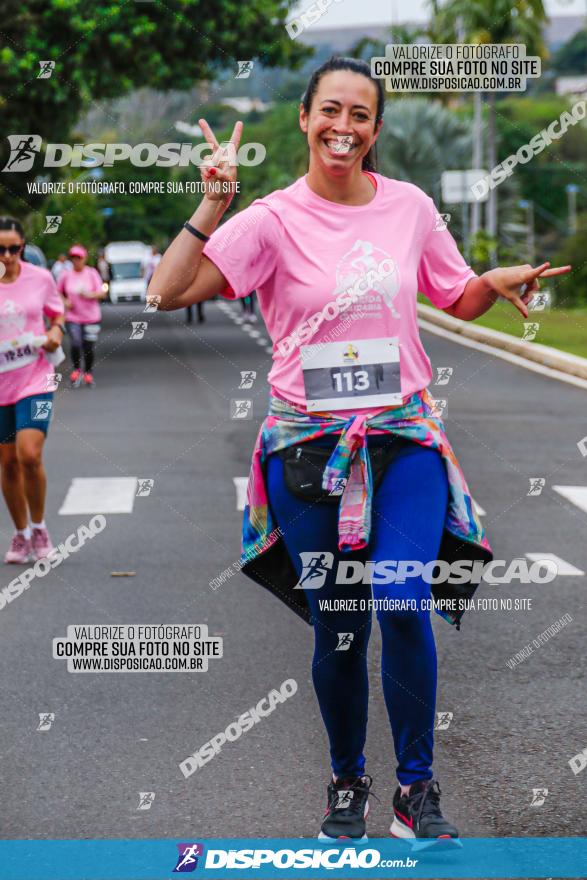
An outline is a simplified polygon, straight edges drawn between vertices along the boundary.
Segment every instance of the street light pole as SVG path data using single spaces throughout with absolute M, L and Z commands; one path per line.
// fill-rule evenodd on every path
M 478 90 L 474 94 L 474 113 L 473 136 L 472 168 L 476 169 L 481 168 L 482 162 L 482 95 Z M 481 210 L 481 202 L 477 200 L 472 202 L 471 219 L 471 236 L 474 237 L 478 232 L 480 228 Z
M 568 205 L 568 222 L 569 234 L 575 234 L 578 228 L 577 219 L 577 194 L 579 187 L 574 184 L 569 184 L 564 188 L 566 189 Z

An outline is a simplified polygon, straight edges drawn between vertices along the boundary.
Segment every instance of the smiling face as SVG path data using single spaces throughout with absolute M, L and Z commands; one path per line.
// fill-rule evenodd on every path
M 327 72 L 320 79 L 308 113 L 301 106 L 300 113 L 300 128 L 307 134 L 310 151 L 310 164 L 317 164 L 327 175 L 347 175 L 357 164 L 361 167 L 362 160 L 376 140 L 381 126 L 381 121 L 375 126 L 377 107 L 377 91 L 374 83 L 364 75 L 345 70 Z

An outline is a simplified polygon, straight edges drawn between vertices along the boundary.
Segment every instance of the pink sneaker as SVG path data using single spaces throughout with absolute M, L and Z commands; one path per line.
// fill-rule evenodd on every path
M 5 564 L 28 564 L 33 551 L 31 541 L 20 534 L 15 533 L 12 539 L 10 548 L 6 553 L 4 559 Z
M 48 532 L 46 528 L 33 528 L 31 541 L 33 554 L 36 560 L 44 558 L 48 556 L 54 548 L 51 542 Z

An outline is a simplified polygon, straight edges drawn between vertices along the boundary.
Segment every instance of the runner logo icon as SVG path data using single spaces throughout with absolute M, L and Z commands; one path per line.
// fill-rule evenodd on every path
M 306 552 L 299 553 L 303 568 L 300 578 L 294 589 L 319 589 L 324 585 L 326 578 L 327 570 L 332 569 L 334 558 L 333 554 L 329 552 Z
M 438 212 L 435 216 L 435 224 L 432 231 L 443 231 L 447 229 L 447 226 L 451 219 L 451 213 L 446 213 L 442 214 Z
M 47 373 L 46 378 L 45 391 L 56 391 L 62 379 L 62 373 Z
M 435 384 L 438 385 L 447 385 L 453 373 L 453 367 L 437 367 L 437 378 Z
M 546 482 L 545 478 L 538 477 L 536 478 L 529 478 L 530 486 L 527 496 L 539 496 L 544 488 Z
M 203 845 L 199 843 L 181 843 L 177 845 L 179 852 L 177 863 L 173 870 L 173 873 L 182 873 L 193 872 L 197 866 L 199 857 L 203 855 Z
M 437 712 L 437 722 L 435 728 L 437 730 L 444 730 L 448 728 L 453 718 L 453 712 Z
M 252 418 L 252 412 L 253 414 L 252 405 L 253 401 L 249 399 L 233 399 L 231 402 L 231 419 L 248 419 Z
M 354 633 L 338 633 L 338 644 L 336 648 L 337 651 L 348 651 L 354 638 Z
M 2 170 L 24 172 L 31 170 L 33 166 L 35 158 L 41 147 L 42 139 L 40 135 L 8 135 L 7 138 L 10 144 L 11 152 L 8 161 Z
M 344 135 L 342 136 L 337 136 L 334 140 L 333 151 L 337 153 L 348 153 L 353 145 L 353 139 L 352 135 Z
M 139 803 L 136 810 L 150 810 L 155 798 L 155 792 L 139 792 Z
M 155 294 L 149 296 L 146 302 L 145 307 L 143 310 L 144 313 L 156 312 L 161 302 L 161 295 Z
M 240 61 L 237 61 L 238 67 L 238 71 L 234 78 L 248 79 L 252 71 L 253 66 L 254 62 L 250 60 L 244 60 Z
M 447 399 L 434 399 L 431 406 L 430 411 L 430 418 L 436 418 L 440 419 L 446 415 L 447 405 Z
M 47 713 L 39 713 L 39 724 L 36 730 L 39 731 L 45 731 L 50 729 L 55 718 L 55 713 Z
M 254 381 L 256 377 L 256 371 L 240 371 L 241 381 L 238 389 L 248 389 L 252 388 Z
M 52 408 L 52 401 L 44 400 L 37 400 L 32 402 L 33 404 L 33 408 L 32 419 L 41 421 L 42 420 L 47 421 L 50 416 Z
M 151 491 L 154 486 L 154 479 L 138 479 L 138 485 L 136 495 L 135 497 L 145 497 L 149 495 Z
M 530 806 L 540 806 L 544 804 L 548 793 L 548 788 L 534 788 L 532 800 Z
M 329 493 L 329 495 L 334 496 L 338 496 L 343 494 L 347 481 L 347 477 L 340 477 L 335 480 L 332 490 Z
M 348 790 L 342 790 L 337 792 L 338 796 L 338 801 L 334 809 L 344 809 L 349 807 L 351 802 L 354 797 L 354 791 L 346 789 Z
M 524 332 L 522 337 L 522 341 L 532 341 L 535 339 L 539 329 L 539 323 L 535 322 L 528 323 L 524 323 Z
M 46 215 L 46 225 L 44 230 L 44 234 L 53 234 L 57 232 L 59 228 L 62 221 L 62 215 Z
M 55 62 L 50 60 L 46 60 L 42 61 L 39 61 L 40 69 L 37 78 L 42 79 L 40 78 L 46 79 L 51 78 L 52 73 L 55 67 Z
M 132 327 L 131 334 L 129 339 L 141 339 L 143 338 L 148 327 L 148 322 L 144 321 L 139 322 L 131 322 Z

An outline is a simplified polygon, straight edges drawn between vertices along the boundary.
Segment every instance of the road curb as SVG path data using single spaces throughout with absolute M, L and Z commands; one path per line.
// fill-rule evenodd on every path
M 523 341 L 511 335 L 452 317 L 437 309 L 421 304 L 417 304 L 418 316 L 437 326 L 470 339 L 517 355 L 544 366 L 587 380 L 587 359 L 557 350 L 551 347 L 528 341 Z

